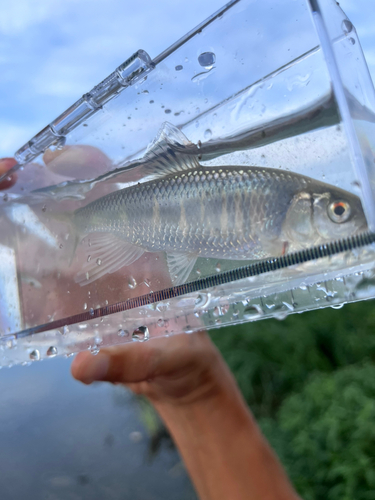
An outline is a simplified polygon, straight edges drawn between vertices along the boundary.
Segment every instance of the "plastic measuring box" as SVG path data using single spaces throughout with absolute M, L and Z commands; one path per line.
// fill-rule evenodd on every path
M 88 349 L 94 352 L 104 346 L 238 323 L 329 306 L 338 308 L 347 302 L 374 297 L 375 163 L 375 93 L 354 27 L 334 0 L 317 0 L 235 0 L 226 5 L 154 59 L 141 49 L 15 153 L 17 182 L 0 198 L 0 365 L 5 366 Z M 247 247 L 249 253 L 206 253 L 198 246 L 191 250 L 189 236 L 207 245 Z M 172 183 L 200 184 L 199 196 L 193 189 L 183 203 L 178 198 L 183 191 L 170 191 L 162 197 L 166 175 Z M 285 211 L 266 212 L 271 198 L 278 204 L 297 177 L 302 186 L 284 204 Z M 129 232 L 147 224 L 148 230 L 129 244 Z M 315 231 L 319 216 L 330 225 L 325 234 Z M 171 252 L 173 230 L 182 237 L 180 247 Z M 160 241 L 160 231 L 169 231 L 164 248 Z M 141 195 L 145 203 L 130 205 Z M 250 210 L 242 215 L 247 202 Z

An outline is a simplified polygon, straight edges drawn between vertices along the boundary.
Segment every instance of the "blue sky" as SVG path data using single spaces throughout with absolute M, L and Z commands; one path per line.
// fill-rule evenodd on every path
M 205 18 L 224 4 L 223 0 L 200 0 L 178 1 L 174 0 L 125 2 L 117 0 L 19 0 L 15 2 L 2 2 L 0 8 L 0 156 L 11 156 L 17 149 L 82 95 L 103 79 L 136 50 L 143 47 L 153 58 Z M 373 0 L 342 0 L 340 4 L 357 29 L 373 80 L 375 80 L 375 40 Z

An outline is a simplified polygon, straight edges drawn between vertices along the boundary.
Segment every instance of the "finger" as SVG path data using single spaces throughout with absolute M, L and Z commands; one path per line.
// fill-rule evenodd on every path
M 97 381 L 119 382 L 124 384 L 143 381 L 148 379 L 152 370 L 152 364 L 151 357 L 156 358 L 158 349 L 154 347 L 154 342 L 150 341 L 146 344 L 129 344 L 103 349 L 95 356 L 88 352 L 79 353 L 74 360 L 71 367 L 73 377 L 87 384 Z
M 0 175 L 4 174 L 8 171 L 15 165 L 17 164 L 16 160 L 12 158 L 2 158 L 4 159 L 0 159 Z M 17 179 L 17 175 L 14 173 L 7 178 L 0 182 L 0 190 L 3 190 L 8 189 L 14 185 Z
M 180 370 L 186 370 L 193 369 L 197 364 L 210 363 L 213 357 L 209 355 L 216 352 L 205 332 L 198 332 L 194 334 L 181 334 L 163 338 L 153 339 L 146 343 L 127 344 L 101 350 L 98 355 L 92 356 L 89 352 L 81 353 L 76 357 L 72 364 L 72 375 L 77 379 L 87 384 L 98 381 L 120 382 L 124 384 L 135 383 L 148 380 L 161 375 L 170 375 Z
M 53 150 L 47 149 L 43 156 L 43 160 L 49 170 L 57 174 L 78 179 L 93 178 L 108 171 L 111 166 L 111 161 L 102 151 L 95 147 L 86 145 L 78 145 L 76 146 L 65 146 L 60 149 Z

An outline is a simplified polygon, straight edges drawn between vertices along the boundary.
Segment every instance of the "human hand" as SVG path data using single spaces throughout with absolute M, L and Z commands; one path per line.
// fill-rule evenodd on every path
M 0 159 L 0 176 L 4 174 L 9 170 L 17 163 L 15 159 L 11 158 L 2 158 L 4 159 Z M 17 179 L 17 175 L 12 173 L 9 177 L 0 182 L 0 190 L 3 190 L 8 189 L 14 185 Z
M 225 374 L 232 380 L 231 375 L 215 346 L 212 343 L 206 332 L 201 331 L 190 334 L 180 334 L 169 337 L 152 339 L 146 343 L 136 343 L 120 345 L 103 349 L 95 356 L 88 352 L 79 353 L 73 362 L 71 368 L 73 376 L 85 384 L 89 384 L 95 381 L 105 381 L 124 384 L 137 394 L 141 394 L 147 397 L 154 403 L 169 403 L 179 405 L 192 403 L 202 400 L 206 400 L 218 392 Z

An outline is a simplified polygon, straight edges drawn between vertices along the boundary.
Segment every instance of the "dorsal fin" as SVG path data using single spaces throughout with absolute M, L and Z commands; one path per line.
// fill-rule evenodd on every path
M 194 146 L 178 128 L 166 121 L 159 131 L 157 136 L 149 146 L 142 160 L 145 163 L 143 168 L 146 176 L 150 175 L 152 179 L 163 177 L 169 174 L 200 167 L 196 156 L 190 152 L 194 150 Z

